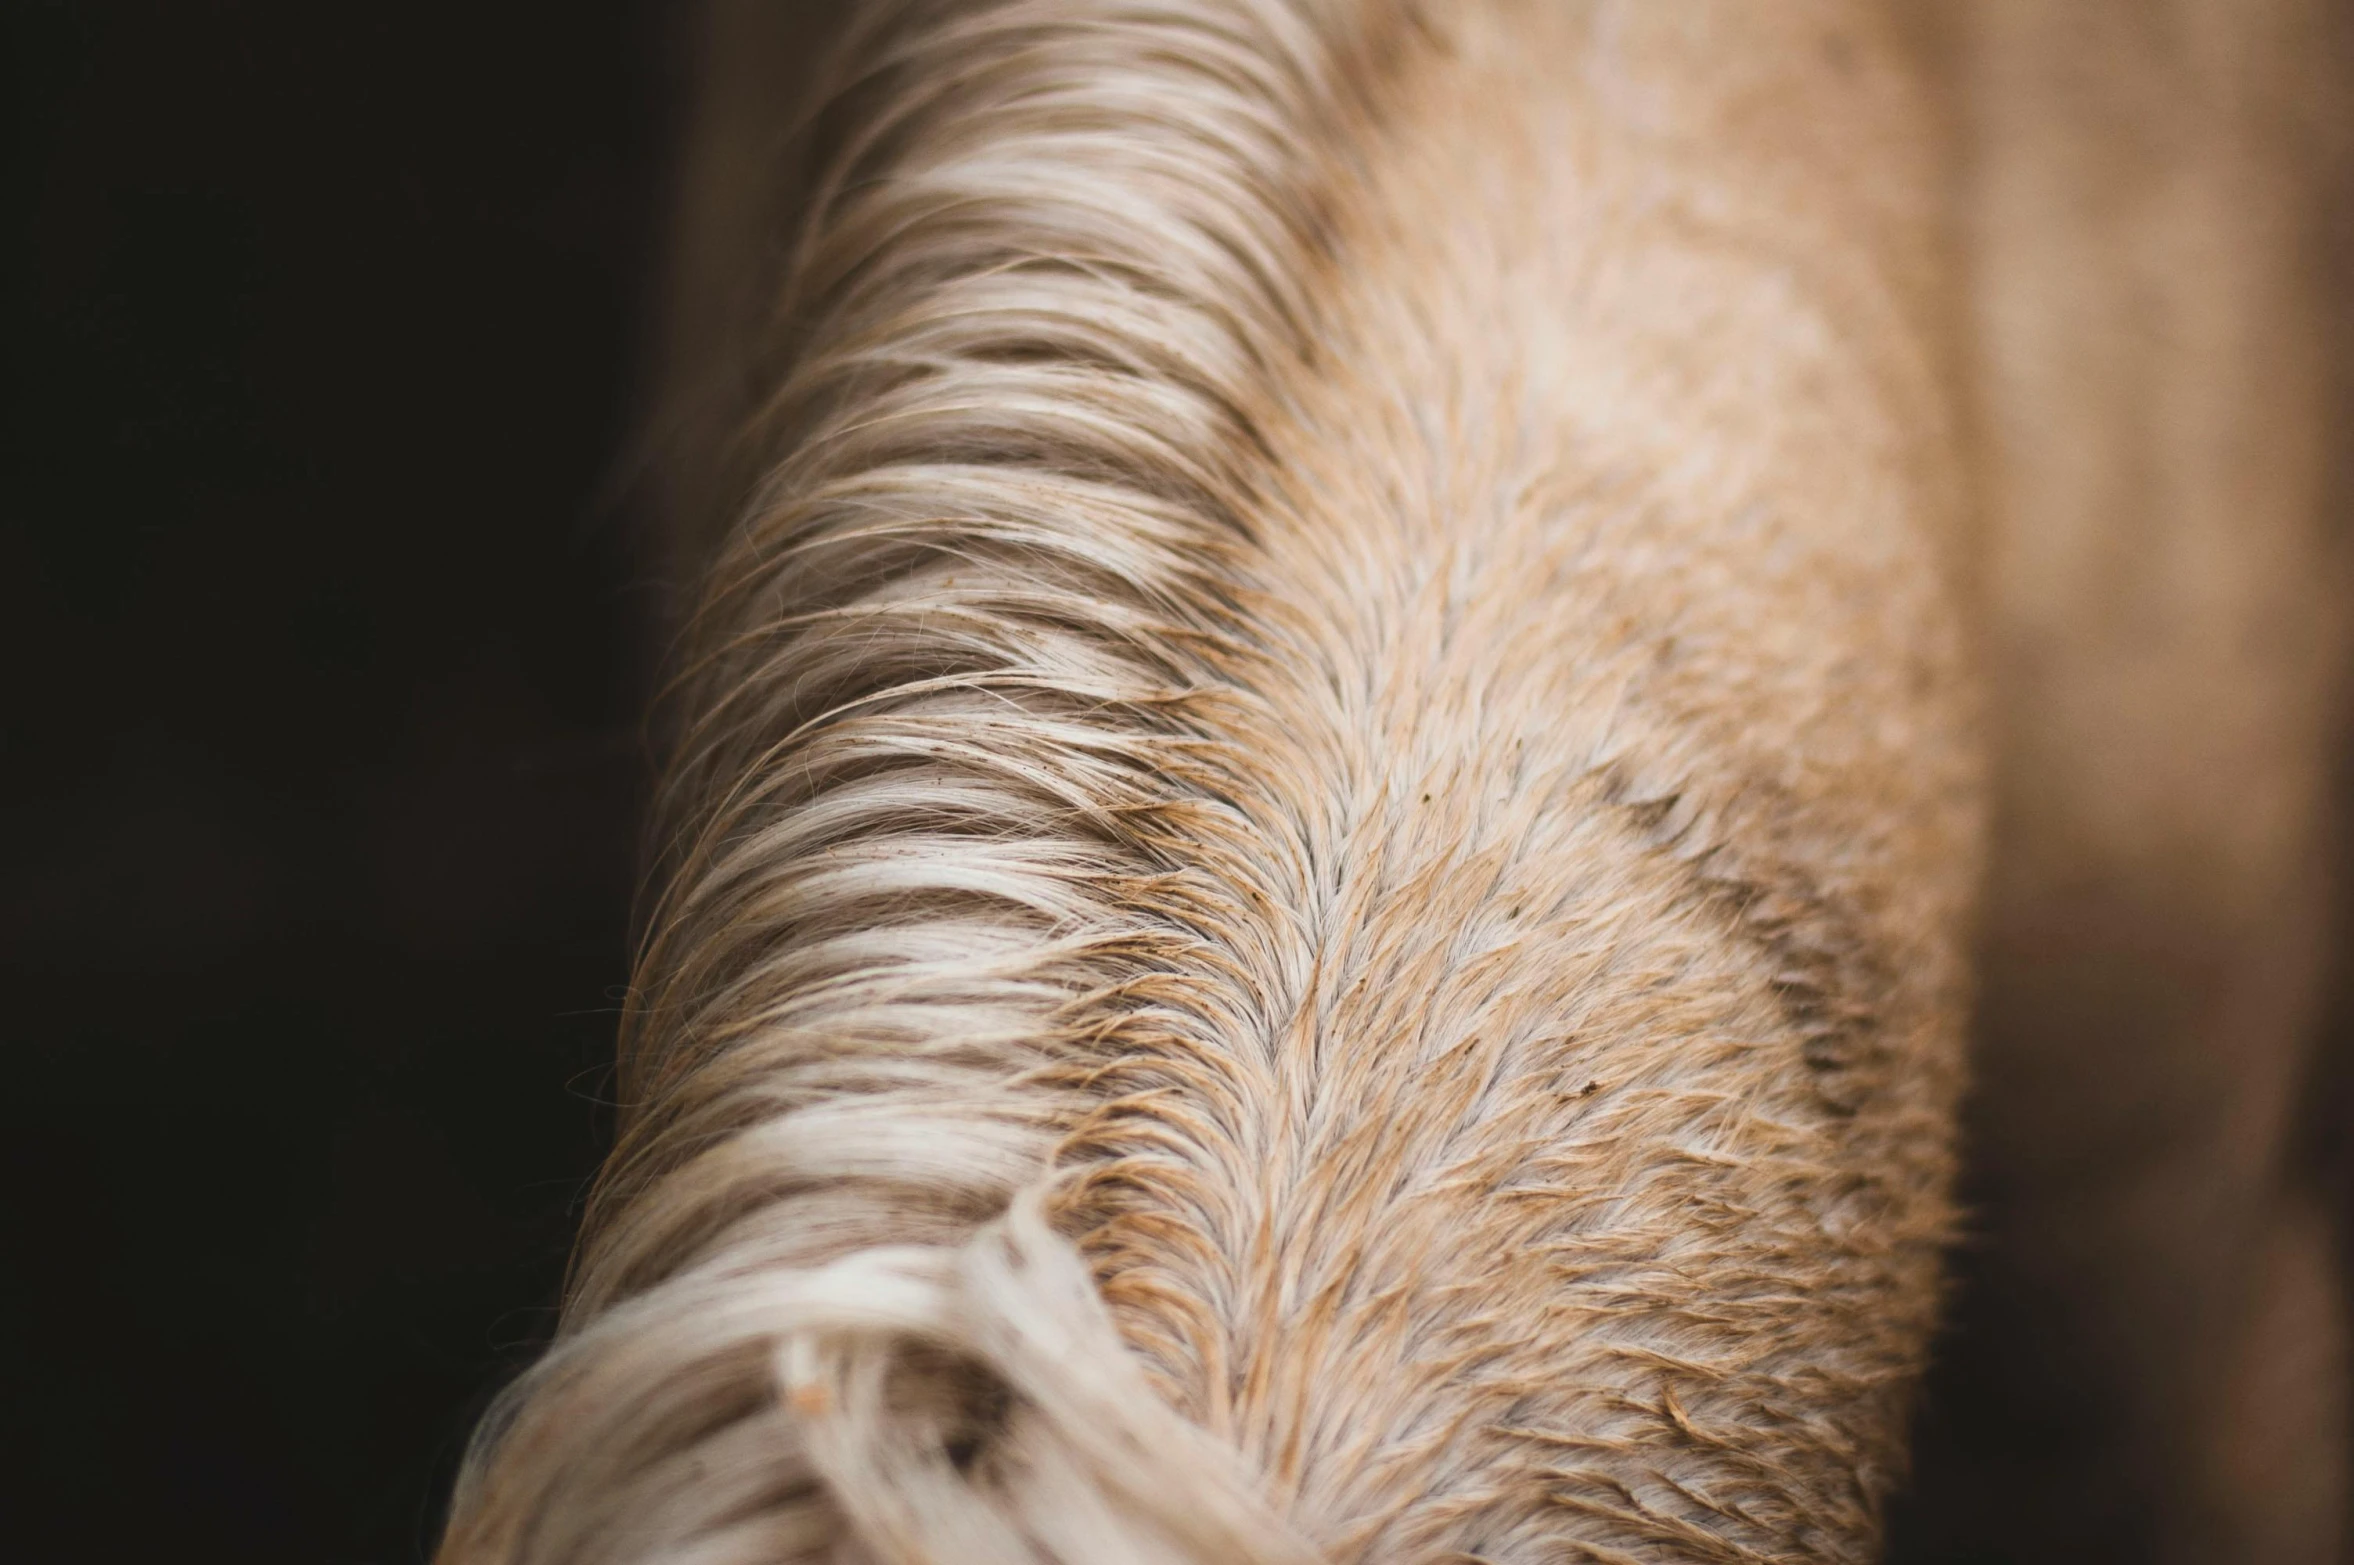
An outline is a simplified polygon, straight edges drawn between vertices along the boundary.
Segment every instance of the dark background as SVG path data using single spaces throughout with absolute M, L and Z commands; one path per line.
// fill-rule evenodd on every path
M 7 1555 L 28 1560 L 411 1561 L 429 1552 L 448 1475 L 476 1411 L 545 1333 L 580 1188 L 600 1142 L 599 1095 L 627 953 L 653 592 L 631 529 L 627 448 L 682 68 L 671 8 L 640 4 L 119 3 L 18 5 L 11 49 L 16 125 L 10 516 L 0 535 L 0 605 L 11 669 L 0 741 L 11 843 L 0 908 L 9 997 L 4 1257 L 10 1352 Z

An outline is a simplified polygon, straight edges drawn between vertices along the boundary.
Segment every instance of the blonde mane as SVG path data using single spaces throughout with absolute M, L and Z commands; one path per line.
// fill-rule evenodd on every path
M 774 315 L 791 369 L 743 437 L 767 476 L 705 578 L 660 817 L 669 850 L 624 1029 L 620 1139 L 590 1205 L 559 1341 L 487 1419 L 463 1474 L 442 1559 L 458 1562 L 1237 1562 L 1868 1559 L 1936 1307 L 1979 809 L 1929 117 L 1873 7 L 1300 0 L 979 0 L 870 9 L 838 48 L 806 135 L 820 168 Z

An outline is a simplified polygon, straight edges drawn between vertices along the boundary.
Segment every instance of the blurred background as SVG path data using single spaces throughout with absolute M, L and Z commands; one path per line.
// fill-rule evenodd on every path
M 428 1552 L 458 1447 L 483 1401 L 544 1336 L 581 1187 L 600 1144 L 599 1096 L 627 954 L 651 616 L 620 500 L 679 70 L 667 7 L 602 0 L 559 5 L 33 2 L 12 7 L 19 237 L 11 330 L 13 479 L 0 555 L 12 688 L 0 734 L 13 847 L 0 891 L 9 992 L 6 1239 L 11 1421 L 22 1428 L 5 1553 L 22 1560 L 409 1561 Z
M 652 764 L 642 727 L 667 586 L 630 520 L 643 488 L 628 456 L 656 370 L 649 337 L 688 68 L 677 9 L 636 0 L 488 7 L 26 2 L 13 9 L 18 209 L 12 523 L 0 532 L 0 597 L 14 680 L 0 745 L 16 841 L 0 891 L 11 1022 L 5 1223 L 13 1305 L 8 1401 L 25 1431 L 8 1553 L 26 1559 L 412 1562 L 428 1555 L 462 1440 L 491 1393 L 545 1340 L 576 1206 L 606 1131 L 600 1103 L 628 950 L 639 805 Z M 1990 1432 L 2024 1464 L 2063 1460 L 2070 1436 L 1950 1384 L 1933 1393 L 1926 1451 Z M 1934 1467 L 1899 1532 L 1926 1559 L 1962 1513 L 1999 1540 L 2003 1489 Z M 2345 1190 L 2354 1096 L 2343 1077 L 2314 1087 L 2314 1139 Z

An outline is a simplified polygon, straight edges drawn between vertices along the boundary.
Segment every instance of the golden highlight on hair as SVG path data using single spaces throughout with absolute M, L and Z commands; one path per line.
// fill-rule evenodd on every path
M 864 9 L 829 65 L 807 141 L 823 158 L 773 310 L 792 363 L 741 437 L 767 476 L 705 576 L 659 819 L 669 850 L 624 1029 L 619 1142 L 591 1201 L 559 1340 L 488 1417 L 460 1481 L 445 1562 L 1135 1562 L 1859 1560 L 1871 1556 L 1937 1302 L 1979 806 L 1931 117 L 1875 6 L 1299 0 L 959 0 Z

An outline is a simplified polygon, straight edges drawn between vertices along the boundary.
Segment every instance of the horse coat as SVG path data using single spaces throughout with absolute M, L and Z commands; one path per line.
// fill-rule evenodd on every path
M 2324 962 L 2326 788 L 2344 564 L 2326 525 L 2331 360 L 2303 204 L 2337 175 L 2327 136 L 2256 97 L 2294 70 L 2325 100 L 2318 5 L 2076 6 L 1494 0 L 910 0 L 834 16 L 719 6 L 686 184 L 665 409 L 672 561 L 701 585 L 683 636 L 653 909 L 622 1036 L 620 1138 L 590 1204 L 558 1342 L 487 1419 L 454 1503 L 445 1561 L 1735 1561 L 1873 1559 L 1942 1301 L 1974 976 L 1983 967 L 1993 1298 L 2056 1297 L 2028 1334 L 2080 1360 L 2064 1392 L 2112 1411 L 2067 1488 L 2102 1528 L 2151 1495 L 2182 1558 L 2327 1558 L 2344 1493 L 2342 1321 L 2326 1231 L 2282 1155 Z M 2292 1452 L 2297 1496 L 2247 1499 L 2248 1451 Z

